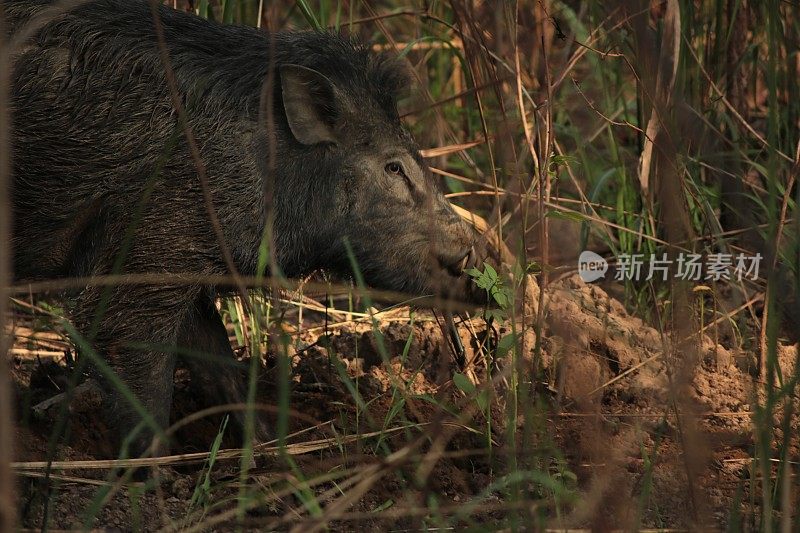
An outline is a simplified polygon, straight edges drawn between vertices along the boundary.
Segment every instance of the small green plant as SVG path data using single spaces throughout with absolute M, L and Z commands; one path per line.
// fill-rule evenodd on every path
M 455 373 L 453 377 L 453 381 L 457 388 L 463 392 L 466 396 L 474 396 L 476 402 L 479 408 L 483 412 L 487 412 L 489 405 L 489 397 L 488 390 L 484 388 L 478 390 L 476 386 L 468 377 L 461 373 Z
M 476 268 L 469 269 L 467 273 L 478 287 L 485 290 L 489 299 L 490 304 L 496 304 L 496 309 L 488 306 L 484 313 L 485 320 L 494 320 L 501 321 L 507 319 L 507 311 L 511 304 L 512 300 L 512 292 L 501 278 L 495 269 L 485 261 L 483 272 Z

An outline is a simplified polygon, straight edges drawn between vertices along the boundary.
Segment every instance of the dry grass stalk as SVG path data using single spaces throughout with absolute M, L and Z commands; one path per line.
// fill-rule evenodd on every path
M 14 433 L 11 404 L 11 387 L 8 362 L 5 355 L 13 340 L 7 333 L 4 323 L 8 314 L 8 298 L 5 290 L 10 284 L 11 277 L 10 238 L 11 233 L 9 136 L 10 130 L 10 110 L 8 104 L 8 93 L 9 51 L 4 24 L 4 17 L 0 6 L 0 236 L 0 278 L 0 334 L 0 396 L 0 531 L 12 531 L 15 524 L 14 478 L 10 466 L 13 456 L 12 441 Z

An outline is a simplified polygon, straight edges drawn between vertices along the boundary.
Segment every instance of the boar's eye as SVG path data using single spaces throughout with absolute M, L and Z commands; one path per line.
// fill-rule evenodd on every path
M 405 173 L 403 168 L 401 164 L 397 162 L 391 162 L 386 165 L 385 169 L 387 173 L 391 174 L 405 177 Z

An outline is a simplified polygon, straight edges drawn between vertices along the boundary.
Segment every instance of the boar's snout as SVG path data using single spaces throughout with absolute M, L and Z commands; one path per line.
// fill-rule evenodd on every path
M 475 258 L 476 254 L 474 246 L 470 246 L 466 250 L 462 250 L 455 254 L 447 254 L 440 256 L 439 260 L 442 267 L 446 268 L 452 276 L 458 277 L 462 275 L 468 270 L 476 266 Z
M 443 297 L 470 303 L 483 304 L 487 301 L 486 291 L 476 286 L 468 272 L 474 268 L 482 271 L 484 261 L 495 265 L 496 259 L 495 254 L 490 253 L 485 238 L 477 233 L 470 225 L 460 220 L 457 224 L 451 225 L 448 232 L 450 238 L 449 245 L 440 247 L 436 253 L 441 275 L 438 292 Z
M 453 261 L 455 256 L 450 256 L 446 258 L 440 258 L 441 263 L 451 278 L 443 282 L 440 292 L 444 297 L 461 301 L 478 304 L 486 304 L 487 296 L 485 290 L 479 288 L 467 272 L 474 268 L 480 269 L 483 263 L 477 251 L 478 246 L 477 242 L 463 252 L 457 260 Z

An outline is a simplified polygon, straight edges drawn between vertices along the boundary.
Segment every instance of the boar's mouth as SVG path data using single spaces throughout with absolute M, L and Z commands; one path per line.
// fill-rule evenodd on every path
M 470 246 L 462 258 L 455 262 L 448 265 L 443 265 L 453 277 L 460 277 L 465 274 L 467 270 L 476 266 L 476 254 L 474 246 Z
M 476 285 L 470 272 L 473 268 L 482 271 L 484 262 L 493 265 L 499 264 L 499 258 L 493 247 L 488 244 L 486 236 L 475 229 L 472 225 L 451 209 L 442 209 L 442 218 L 431 221 L 431 225 L 416 234 L 408 233 L 397 238 L 391 260 L 370 263 L 379 271 L 370 272 L 374 277 L 366 276 L 367 283 L 374 282 L 376 287 L 380 286 L 410 294 L 435 298 L 435 307 L 463 304 L 474 305 L 485 305 L 488 299 L 486 291 Z
M 487 303 L 487 295 L 485 290 L 477 286 L 468 272 L 473 269 L 482 270 L 482 266 L 485 261 L 491 264 L 496 263 L 496 259 L 488 251 L 484 239 L 477 236 L 474 242 L 465 250 L 454 256 L 439 256 L 438 261 L 438 273 L 432 276 L 430 291 L 440 298 L 464 303 L 482 305 Z

